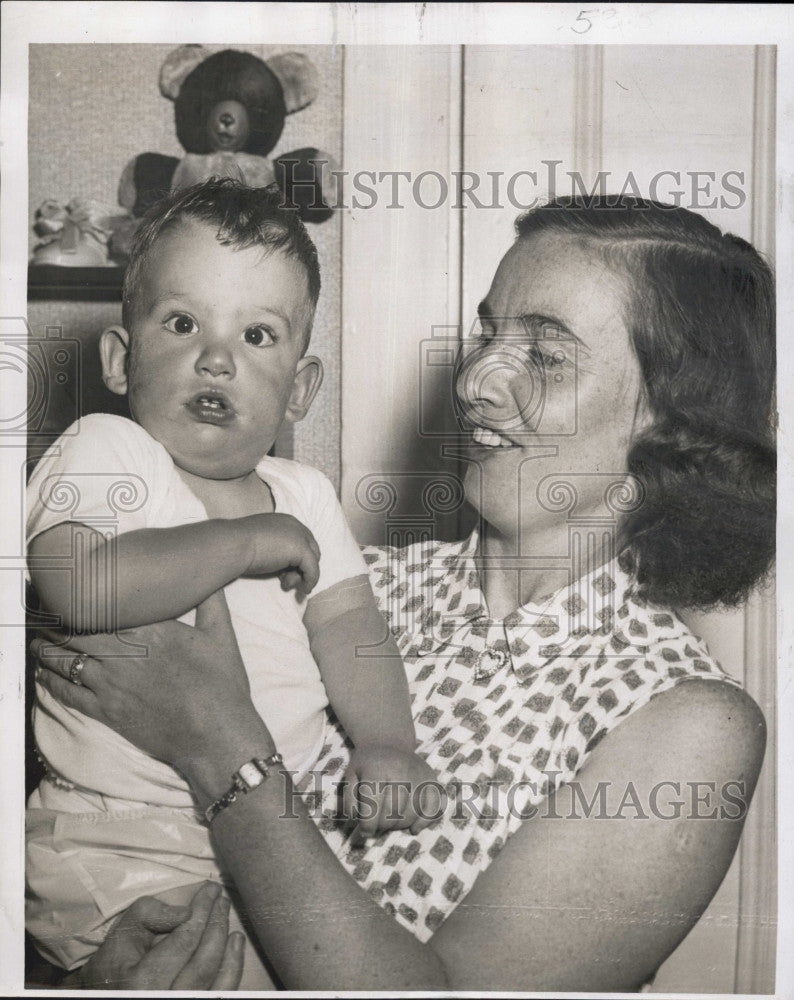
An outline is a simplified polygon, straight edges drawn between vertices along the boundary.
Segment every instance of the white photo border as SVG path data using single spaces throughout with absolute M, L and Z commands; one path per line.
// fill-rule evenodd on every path
M 27 158 L 28 45 L 38 43 L 130 42 L 244 44 L 264 37 L 273 44 L 540 44 L 777 45 L 777 256 L 780 434 L 779 438 L 778 607 L 778 789 L 779 894 L 777 996 L 794 995 L 794 948 L 784 946 L 794 940 L 794 857 L 788 832 L 794 816 L 794 783 L 786 780 L 794 754 L 792 707 L 794 703 L 794 615 L 789 605 L 794 593 L 794 564 L 791 541 L 794 525 L 788 501 L 794 494 L 794 349 L 788 335 L 794 316 L 794 26 L 790 8 L 783 4 L 625 4 L 583 8 L 575 4 L 405 3 L 177 3 L 27 2 L 8 0 L 2 6 L 2 82 L 0 90 L 0 169 L 0 293 L 2 318 L 27 316 L 28 183 Z M 23 868 L 24 629 L 5 626 L 0 633 L 0 761 L 0 798 L 6 814 L 0 884 L 0 995 L 14 995 L 23 989 Z M 6 569 L 0 594 L 3 623 L 21 616 L 18 597 L 19 566 L 6 554 L 18 551 L 21 526 L 6 515 L 1 520 L 0 568 Z M 18 451 L 0 447 L 0 510 L 18 512 Z M 26 409 L 23 382 L 0 367 L 0 418 Z M 607 24 L 603 13 L 616 7 L 619 14 Z

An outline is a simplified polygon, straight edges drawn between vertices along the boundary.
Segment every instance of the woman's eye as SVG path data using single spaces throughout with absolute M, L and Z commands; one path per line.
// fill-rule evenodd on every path
M 558 348 L 549 353 L 544 352 L 544 362 L 548 368 L 555 368 L 562 367 L 565 363 L 567 359 L 565 352 Z
M 567 360 L 567 355 L 561 348 L 555 347 L 542 341 L 535 341 L 531 343 L 529 352 L 535 362 L 548 370 L 558 369 L 564 366 Z
M 168 319 L 165 324 L 166 328 L 172 332 L 181 335 L 188 335 L 198 331 L 198 326 L 194 320 L 188 314 L 176 314 Z
M 258 325 L 250 327 L 245 330 L 244 337 L 245 342 L 257 347 L 264 346 L 269 346 L 275 343 L 275 338 L 272 332 L 268 327 Z

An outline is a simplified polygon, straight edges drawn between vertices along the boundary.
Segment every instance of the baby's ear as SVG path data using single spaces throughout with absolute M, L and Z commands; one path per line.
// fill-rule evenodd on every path
M 128 377 L 127 372 L 130 338 L 125 328 L 121 326 L 114 326 L 104 330 L 100 338 L 100 353 L 104 383 L 109 390 L 119 395 L 125 395 L 128 387 Z
M 285 419 L 292 424 L 299 421 L 305 417 L 320 387 L 323 377 L 323 367 L 319 358 L 312 356 L 305 356 L 299 361 L 291 395 L 285 413 Z

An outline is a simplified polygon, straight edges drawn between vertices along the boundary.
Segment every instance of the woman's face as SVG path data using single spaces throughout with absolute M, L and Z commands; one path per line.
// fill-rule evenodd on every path
M 480 334 L 466 350 L 457 378 L 457 401 L 463 417 L 473 428 L 465 482 L 467 498 L 494 528 L 509 533 L 535 533 L 570 516 L 610 516 L 603 502 L 609 485 L 625 483 L 629 442 L 634 429 L 641 386 L 640 368 L 631 346 L 625 319 L 628 279 L 624 272 L 607 264 L 598 250 L 562 234 L 545 233 L 517 241 L 501 261 L 486 299 L 480 304 Z

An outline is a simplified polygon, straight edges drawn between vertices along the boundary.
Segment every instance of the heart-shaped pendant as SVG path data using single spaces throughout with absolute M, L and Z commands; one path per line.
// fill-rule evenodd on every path
M 476 681 L 488 679 L 492 676 L 506 664 L 507 658 L 505 651 L 498 649 L 490 649 L 486 648 L 479 655 L 475 663 L 474 676 Z

